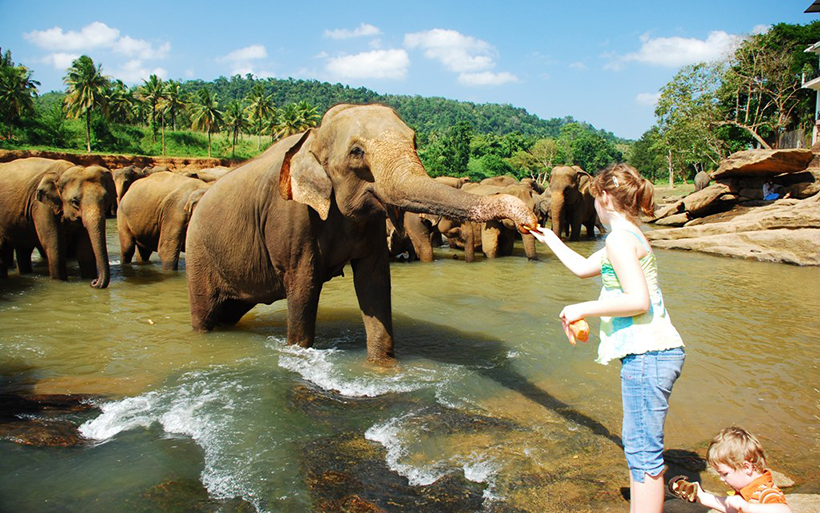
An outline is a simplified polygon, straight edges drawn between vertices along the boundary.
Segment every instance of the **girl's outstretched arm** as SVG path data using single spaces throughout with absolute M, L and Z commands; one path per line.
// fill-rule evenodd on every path
M 599 275 L 601 271 L 601 264 L 603 253 L 606 249 L 603 249 L 586 258 L 577 253 L 571 249 L 553 232 L 549 230 L 541 231 L 540 227 L 535 231 L 530 232 L 539 241 L 549 246 L 552 251 L 572 273 L 581 278 L 586 278 Z

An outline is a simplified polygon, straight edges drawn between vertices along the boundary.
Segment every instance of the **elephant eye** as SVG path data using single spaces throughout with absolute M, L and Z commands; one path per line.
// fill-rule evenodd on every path
M 358 146 L 354 146 L 350 151 L 350 155 L 354 157 L 360 158 L 365 155 L 364 154 L 364 150 Z
M 78 197 L 74 197 L 69 200 L 70 204 L 76 208 L 79 208 L 80 206 L 80 200 Z

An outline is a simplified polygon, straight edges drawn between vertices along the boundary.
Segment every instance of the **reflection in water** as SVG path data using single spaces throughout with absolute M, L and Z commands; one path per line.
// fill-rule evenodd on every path
M 467 264 L 443 248 L 433 264 L 393 264 L 392 272 L 397 368 L 384 370 L 365 363 L 364 332 L 349 271 L 325 285 L 320 306 L 316 349 L 286 347 L 286 302 L 257 306 L 234 328 L 203 335 L 191 331 L 184 271 L 163 273 L 157 259 L 146 265 L 119 265 L 115 223 L 108 224 L 112 281 L 108 289 L 96 290 L 77 277 L 65 282 L 50 281 L 41 264 L 35 276 L 16 276 L 0 283 L 0 393 L 93 394 L 104 413 L 70 419 L 100 445 L 79 453 L 19 447 L 0 441 L 0 501 L 30 511 L 48 510 L 43 502 L 84 505 L 107 489 L 102 504 L 143 504 L 143 491 L 177 477 L 199 481 L 213 498 L 241 497 L 261 510 L 310 511 L 314 500 L 304 483 L 301 448 L 341 433 L 349 440 L 382 448 L 387 466 L 420 483 L 454 472 L 485 487 L 485 501 L 502 500 L 525 510 L 542 511 L 538 490 L 547 485 L 584 504 L 590 488 L 615 491 L 628 480 L 619 445 L 621 413 L 617 364 L 595 365 L 596 320 L 589 345 L 568 346 L 556 316 L 565 304 L 596 297 L 601 281 L 575 279 L 541 247 L 542 261 L 528 262 L 519 247 L 516 257 Z M 817 358 L 820 300 L 816 269 L 730 259 L 688 252 L 657 251 L 662 285 L 670 314 L 687 346 L 687 362 L 673 395 L 667 427 L 668 448 L 699 451 L 722 426 L 738 423 L 754 431 L 763 440 L 774 466 L 798 479 L 816 470 L 820 371 Z M 305 383 L 338 399 L 330 406 L 309 397 L 294 404 L 293 389 Z M 78 482 L 59 478 L 56 473 L 81 465 L 86 470 Z M 602 241 L 574 243 L 579 252 L 589 255 Z

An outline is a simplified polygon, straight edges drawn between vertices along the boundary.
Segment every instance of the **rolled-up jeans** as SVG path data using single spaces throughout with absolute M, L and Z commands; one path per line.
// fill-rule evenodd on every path
M 641 354 L 629 355 L 621 359 L 622 364 L 621 373 L 623 415 L 622 438 L 626 458 L 633 480 L 643 483 L 645 474 L 655 477 L 663 471 L 664 426 L 668 410 L 669 399 L 674 383 L 680 375 L 685 359 L 685 353 L 682 347 L 660 351 L 654 351 Z

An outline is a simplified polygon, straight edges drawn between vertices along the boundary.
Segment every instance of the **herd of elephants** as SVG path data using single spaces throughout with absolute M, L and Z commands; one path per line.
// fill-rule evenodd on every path
M 319 126 L 277 142 L 259 156 L 234 169 L 213 169 L 185 174 L 157 168 L 140 169 L 131 166 L 111 171 L 101 166 L 79 166 L 64 160 L 26 158 L 0 164 L 0 278 L 8 278 L 8 269 L 15 263 L 20 274 L 32 272 L 31 256 L 35 247 L 47 262 L 51 278 L 67 279 L 67 259 L 76 258 L 82 277 L 93 279 L 91 287 L 107 288 L 110 274 L 106 235 L 106 217 L 116 214 L 123 266 L 130 263 L 135 253 L 144 262 L 156 251 L 165 270 L 177 269 L 180 251 L 184 251 L 193 329 L 203 331 L 235 323 L 255 305 L 287 298 L 287 343 L 312 346 L 322 283 L 341 274 L 348 262 L 353 269 L 355 289 L 366 329 L 368 360 L 387 363 L 394 357 L 389 264 L 395 255 L 432 261 L 434 240 L 446 237 L 452 246 L 464 249 L 466 261 L 472 261 L 477 248 L 489 258 L 511 254 L 515 238 L 521 235 L 527 257 L 536 258 L 534 238 L 525 227 L 552 221 L 554 232 L 578 240 L 582 225 L 590 236 L 599 224 L 589 189 L 590 176 L 578 167 L 554 167 L 547 188 L 534 181 L 497 177 L 476 184 L 450 177 L 429 178 L 416 153 L 414 133 L 390 107 L 378 105 L 337 105 L 326 112 Z

